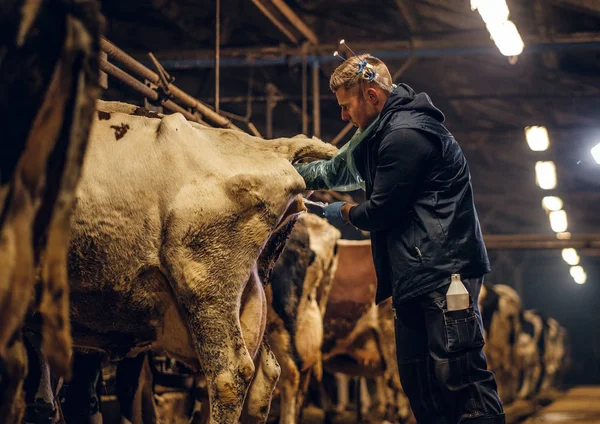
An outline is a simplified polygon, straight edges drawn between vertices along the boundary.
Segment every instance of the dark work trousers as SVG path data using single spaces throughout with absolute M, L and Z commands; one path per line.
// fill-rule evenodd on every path
M 504 423 L 504 414 L 493 373 L 488 371 L 483 349 L 484 344 L 481 315 L 478 306 L 478 300 L 483 278 L 462 278 L 471 298 L 469 308 L 461 311 L 447 311 L 445 296 L 448 286 L 395 305 L 396 317 L 395 328 L 398 364 L 401 382 L 419 424 Z

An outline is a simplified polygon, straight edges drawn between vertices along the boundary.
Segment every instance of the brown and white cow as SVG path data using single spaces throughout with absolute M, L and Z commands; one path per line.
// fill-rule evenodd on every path
M 324 319 L 325 330 L 323 348 L 323 355 L 324 365 L 335 372 L 345 372 L 347 366 L 360 365 L 368 376 L 378 373 L 383 373 L 384 367 L 380 353 L 378 336 L 377 307 L 374 302 L 377 282 L 375 271 L 371 255 L 371 245 L 369 240 L 339 240 L 338 245 L 338 266 L 329 296 Z
M 289 139 L 263 140 L 237 131 L 205 128 L 187 121 L 179 114 L 159 116 L 129 105 L 99 101 L 98 114 L 90 139 L 81 181 L 78 188 L 69 255 L 69 276 L 71 291 L 71 314 L 74 344 L 80 349 L 107 352 L 112 359 L 133 356 L 148 349 L 157 349 L 205 373 L 210 399 L 211 423 L 232 423 L 239 419 L 248 388 L 248 414 L 253 419 L 264 422 L 269 409 L 271 394 L 279 374 L 278 366 L 262 342 L 266 319 L 266 302 L 262 282 L 266 275 L 258 275 L 280 252 L 291 225 L 282 223 L 286 212 L 293 215 L 305 209 L 297 197 L 306 187 L 291 163 L 305 157 L 328 158 L 337 151 L 333 146 L 300 136 Z M 284 233 L 275 231 L 283 226 Z
M 337 267 L 336 243 L 341 233 L 324 219 L 312 214 L 304 214 L 297 222 L 286 245 L 275 266 L 266 292 L 269 307 L 267 330 L 268 340 L 281 368 L 281 377 L 277 385 L 280 396 L 279 423 L 298 423 L 305 393 L 313 368 L 321 369 L 321 350 L 323 338 L 323 315 L 333 277 Z
M 543 338 L 544 326 L 542 317 L 533 310 L 526 310 L 522 312 L 521 321 L 522 329 L 517 343 L 518 347 L 518 354 L 520 361 L 520 368 L 521 374 L 520 379 L 521 383 L 518 393 L 518 399 L 527 399 L 536 393 L 542 374 L 542 363 L 543 357 L 541 353 L 543 344 Z
M 567 335 L 566 330 L 553 318 L 549 317 L 544 319 L 544 330 L 543 375 L 539 387 L 539 392 L 545 392 L 557 387 L 560 383 L 560 378 L 563 372 L 567 350 Z
M 339 263 L 327 308 L 325 325 L 328 332 L 328 344 L 324 348 L 325 368 L 335 373 L 338 395 L 335 410 L 340 413 L 348 406 L 350 377 L 358 377 L 354 382 L 360 386 L 360 405 L 362 416 L 406 422 L 414 422 L 414 418 L 407 398 L 402 390 L 397 367 L 394 326 L 394 316 L 391 299 L 375 306 L 376 275 L 369 240 L 353 241 L 341 239 L 338 243 Z
M 381 344 L 381 336 L 379 328 L 378 308 L 375 304 L 375 293 L 377 281 L 371 251 L 371 244 L 369 240 L 338 240 L 338 266 L 326 308 L 324 320 L 325 336 L 323 346 L 323 364 L 325 369 L 335 375 L 338 391 L 337 401 L 335 411 L 340 412 L 345 409 L 349 400 L 348 386 L 350 377 L 383 378 L 387 362 Z M 326 409 L 332 409 L 332 405 L 326 405 Z

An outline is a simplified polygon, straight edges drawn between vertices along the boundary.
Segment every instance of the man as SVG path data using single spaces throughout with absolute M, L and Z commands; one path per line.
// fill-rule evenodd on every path
M 366 190 L 367 201 L 359 205 L 337 202 L 327 206 L 323 213 L 335 226 L 350 223 L 360 229 L 370 231 L 373 255 L 378 279 L 377 304 L 392 295 L 396 316 L 396 341 L 401 381 L 419 423 L 504 423 L 504 416 L 493 373 L 487 370 L 484 354 L 481 316 L 477 302 L 484 274 L 491 271 L 475 207 L 467 162 L 457 142 L 443 125 L 444 117 L 425 93 L 417 94 L 406 84 L 392 85 L 390 73 L 383 62 L 369 55 L 358 55 L 350 58 L 336 69 L 330 79 L 330 85 L 342 110 L 342 119 L 353 123 L 359 130 L 333 159 L 295 165 L 310 189 L 352 190 L 361 187 Z M 464 310 L 448 311 L 445 296 L 453 274 L 459 274 L 469 293 L 470 307 Z

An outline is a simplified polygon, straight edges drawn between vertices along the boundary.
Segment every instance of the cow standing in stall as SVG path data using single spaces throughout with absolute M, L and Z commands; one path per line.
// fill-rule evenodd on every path
M 565 365 L 565 360 L 567 349 L 566 343 L 567 343 L 566 331 L 554 318 L 548 317 L 544 319 L 545 322 L 544 353 L 543 357 L 544 371 L 539 387 L 539 392 L 544 393 L 559 386 L 562 369 Z
M 289 139 L 264 140 L 233 130 L 208 129 L 187 121 L 179 114 L 159 116 L 129 105 L 99 101 L 98 114 L 91 136 L 81 182 L 78 188 L 69 257 L 69 277 L 71 289 L 71 313 L 74 345 L 87 352 L 104 352 L 114 359 L 132 356 L 149 349 L 158 349 L 204 373 L 210 397 L 210 423 L 231 423 L 239 419 L 246 398 L 246 416 L 260 422 L 266 419 L 279 369 L 266 345 L 262 343 L 266 320 L 266 302 L 262 282 L 281 250 L 292 225 L 286 219 L 306 209 L 297 197 L 305 188 L 304 183 L 291 164 L 304 157 L 330 157 L 337 150 L 332 146 L 300 136 Z
M 522 327 L 520 315 L 522 311 L 520 298 L 515 290 L 509 286 L 500 284 L 494 285 L 488 282 L 484 282 L 479 299 L 479 305 L 482 313 L 485 341 L 484 349 L 489 369 L 493 371 L 496 377 L 499 395 L 504 404 L 508 404 L 516 399 L 519 388 L 519 375 L 521 368 L 521 358 L 518 351 L 519 347 L 518 343 Z
M 389 403 L 385 387 L 389 382 L 388 362 L 395 361 L 395 350 L 386 349 L 383 344 L 393 344 L 393 338 L 383 341 L 381 323 L 392 316 L 388 316 L 384 305 L 375 306 L 376 277 L 371 251 L 371 244 L 369 240 L 339 240 L 338 245 L 339 263 L 330 294 L 324 318 L 325 338 L 323 349 L 324 368 L 335 375 L 337 387 L 337 401 L 335 407 L 331 406 L 327 398 L 325 408 L 329 415 L 342 412 L 347 407 L 349 400 L 348 386 L 350 377 L 360 377 L 361 391 L 363 409 L 372 406 L 376 414 L 383 417 Z M 369 401 L 364 378 L 369 378 L 373 386 L 374 402 Z
M 27 311 L 33 309 L 40 324 L 40 339 L 36 343 L 56 375 L 68 377 L 71 342 L 68 311 L 67 254 L 70 221 L 75 191 L 79 178 L 99 87 L 98 55 L 103 23 L 97 0 L 83 2 L 27 1 L 18 0 L 0 3 L 0 124 L 3 130 L 0 146 L 0 416 L 3 423 L 20 423 L 25 404 L 22 386 L 28 366 L 21 331 Z M 26 401 L 53 406 L 53 400 L 33 391 L 28 393 Z
M 323 338 L 323 316 L 329 293 L 331 283 L 337 267 L 337 248 L 336 243 L 340 237 L 340 232 L 325 220 L 312 214 L 304 214 L 297 222 L 286 245 L 275 266 L 269 285 L 266 290 L 268 305 L 267 333 L 269 342 L 282 370 L 277 387 L 280 397 L 279 422 L 287 424 L 298 423 L 305 394 L 312 371 L 316 369 L 316 378 L 320 380 L 321 366 L 321 350 Z
M 325 325 L 327 337 L 327 343 L 324 347 L 325 368 L 335 373 L 338 394 L 335 409 L 338 414 L 347 408 L 349 400 L 349 377 L 359 377 L 361 414 L 374 416 L 411 423 L 415 421 L 408 400 L 401 387 L 396 360 L 396 349 L 394 334 L 394 315 L 390 299 L 375 306 L 376 275 L 372 257 L 370 240 L 351 241 L 342 239 L 338 243 L 339 263 L 327 308 Z
M 533 310 L 526 310 L 521 312 L 521 323 L 522 329 L 517 343 L 518 347 L 518 355 L 521 361 L 521 365 L 520 369 L 521 373 L 519 381 L 520 383 L 518 394 L 518 399 L 525 399 L 529 398 L 535 394 L 540 380 L 542 376 L 542 359 L 541 348 L 543 344 L 543 337 L 544 327 L 542 317 Z

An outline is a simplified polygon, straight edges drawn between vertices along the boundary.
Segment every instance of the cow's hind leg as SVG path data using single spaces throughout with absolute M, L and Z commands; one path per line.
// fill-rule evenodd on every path
M 256 358 L 256 373 L 249 389 L 245 404 L 241 422 L 246 423 L 265 423 L 268 418 L 273 392 L 281 373 L 281 369 L 275 357 L 268 344 L 265 339 Z
M 173 289 L 182 311 L 187 319 L 191 335 L 200 364 L 206 378 L 210 401 L 211 424 L 226 424 L 238 422 L 247 390 L 254 375 L 255 365 L 246 347 L 239 319 L 241 296 L 247 281 L 247 275 L 240 284 L 234 284 L 224 275 L 221 279 L 217 270 L 208 277 L 206 268 L 200 264 L 188 261 L 178 255 L 167 259 L 172 263 L 170 270 L 172 275 L 170 279 L 174 284 Z
M 0 357 L 0 422 L 8 424 L 16 424 L 21 422 L 25 408 L 25 401 L 22 388 L 27 370 L 27 353 L 20 334 L 10 341 L 5 351 L 6 355 L 4 358 Z
M 239 324 L 238 312 L 227 313 L 213 305 L 200 305 L 190 319 L 190 323 L 199 356 L 200 362 L 206 378 L 209 391 L 211 424 L 219 424 L 234 423 L 238 421 L 240 416 L 247 390 L 254 375 L 255 366 L 246 348 Z

